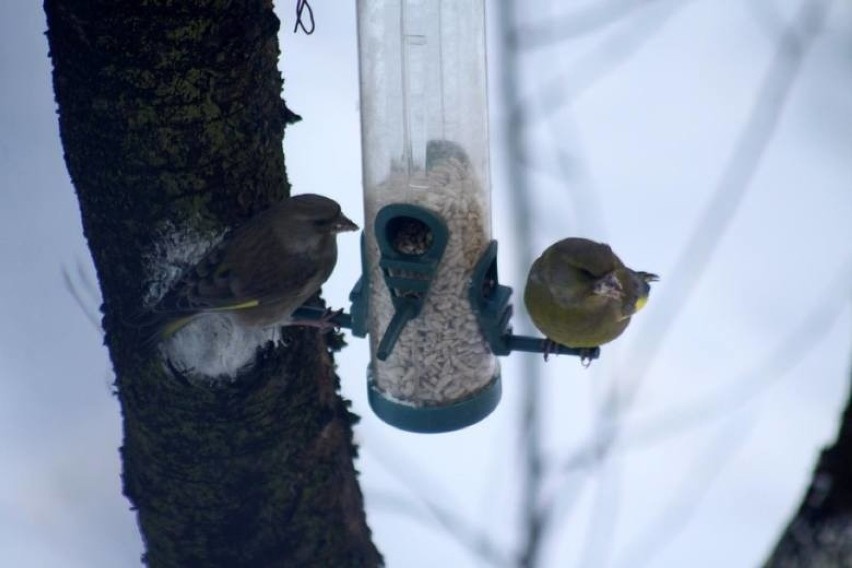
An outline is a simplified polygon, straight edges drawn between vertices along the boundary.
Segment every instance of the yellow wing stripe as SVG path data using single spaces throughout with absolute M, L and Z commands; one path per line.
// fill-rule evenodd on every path
M 167 339 L 171 337 L 197 317 L 204 312 L 224 312 L 236 310 L 247 309 L 259 306 L 260 300 L 250 300 L 241 303 L 214 308 L 206 309 L 199 313 L 195 313 L 187 316 L 178 318 L 164 325 L 160 333 L 161 339 Z
M 217 312 L 247 309 L 259 306 L 261 301 L 255 299 L 236 304 L 204 310 L 210 312 Z
M 171 337 L 194 319 L 195 315 L 179 318 L 166 324 L 161 330 L 160 335 L 162 339 L 167 339 Z

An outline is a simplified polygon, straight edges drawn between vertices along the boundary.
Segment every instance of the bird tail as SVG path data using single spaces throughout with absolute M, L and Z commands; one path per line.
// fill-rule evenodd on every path
M 200 312 L 184 313 L 177 314 L 168 312 L 148 312 L 141 313 L 133 318 L 129 325 L 136 328 L 140 345 L 147 350 L 154 347 L 159 343 L 172 337 L 179 331 L 200 315 Z
M 159 330 L 159 340 L 162 341 L 170 338 L 180 330 L 196 318 L 198 314 L 192 314 L 173 319 L 165 323 Z

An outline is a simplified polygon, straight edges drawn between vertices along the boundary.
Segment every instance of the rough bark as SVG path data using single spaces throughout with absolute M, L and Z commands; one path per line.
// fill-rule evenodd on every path
M 837 438 L 833 444 L 822 451 L 814 472 L 810 485 L 797 512 L 781 536 L 775 549 L 766 564 L 766 568 L 852 567 L 852 391 L 843 414 Z M 850 384 L 852 384 L 852 368 L 850 368 Z
M 330 350 L 316 331 L 292 328 L 285 333 L 286 346 L 270 344 L 258 352 L 257 364 L 232 384 L 219 387 L 198 386 L 165 371 L 156 357 L 138 347 L 138 336 L 128 323 L 139 311 L 149 278 L 142 257 L 152 249 L 160 227 L 192 224 L 213 230 L 231 226 L 289 193 L 281 144 L 288 111 L 280 97 L 282 82 L 278 69 L 277 20 L 269 3 L 261 0 L 45 1 L 61 138 L 67 166 L 78 196 L 85 234 L 95 261 L 102 293 L 105 337 L 116 374 L 116 391 L 124 417 L 123 468 L 124 493 L 135 507 L 146 548 L 144 559 L 149 566 L 375 566 L 382 560 L 371 541 L 353 463 L 352 415 L 339 395 Z

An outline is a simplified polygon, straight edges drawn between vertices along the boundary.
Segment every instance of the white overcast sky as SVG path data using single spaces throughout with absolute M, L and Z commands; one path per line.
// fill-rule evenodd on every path
M 831 440 L 849 387 L 852 230 L 852 6 L 836 0 L 825 27 L 805 59 L 775 133 L 740 206 L 644 374 L 638 377 L 639 349 L 678 293 L 674 266 L 715 191 L 771 61 L 779 33 L 799 8 L 794 0 L 659 1 L 619 26 L 526 57 L 521 90 L 532 97 L 547 82 L 569 87 L 598 67 L 590 55 L 603 47 L 620 60 L 532 133 L 529 152 L 550 171 L 557 142 L 571 156 L 570 186 L 592 204 L 578 212 L 574 194 L 539 170 L 531 175 L 536 251 L 569 234 L 607 240 L 628 265 L 662 275 L 647 308 L 588 371 L 567 356 L 550 360 L 542 377 L 547 463 L 561 463 L 588 439 L 610 384 L 640 385 L 613 454 L 599 466 L 548 478 L 548 494 L 558 496 L 559 524 L 550 533 L 544 550 L 545 566 L 753 567 L 762 560 L 799 501 L 820 448 Z M 120 418 L 107 356 L 98 333 L 64 288 L 61 268 L 93 274 L 58 136 L 43 13 L 39 2 L 4 2 L 0 7 L 0 257 L 0 516 L 0 566 L 94 568 L 137 565 L 142 549 L 134 518 L 120 492 Z M 458 433 L 427 436 L 398 432 L 372 416 L 365 398 L 366 341 L 355 339 L 337 359 L 345 393 L 363 419 L 356 431 L 363 455 L 358 463 L 376 541 L 392 567 L 486 565 L 434 521 L 421 503 L 419 520 L 388 505 L 399 496 L 435 501 L 486 535 L 507 555 L 518 550 L 518 399 L 523 377 L 517 356 L 503 362 L 504 400 L 486 421 Z M 313 36 L 292 35 L 294 2 L 280 5 L 285 99 L 305 121 L 288 129 L 285 144 L 288 170 L 295 192 L 319 192 L 339 200 L 348 214 L 362 224 L 355 5 L 314 1 L 318 29 Z M 492 25 L 490 41 L 494 233 L 501 246 L 501 278 L 519 294 L 525 276 L 512 268 L 516 253 L 501 149 L 500 54 Z M 341 236 L 341 261 L 325 292 L 330 302 L 342 307 L 358 274 L 357 237 Z M 556 13 L 542 2 L 525 15 L 544 19 Z

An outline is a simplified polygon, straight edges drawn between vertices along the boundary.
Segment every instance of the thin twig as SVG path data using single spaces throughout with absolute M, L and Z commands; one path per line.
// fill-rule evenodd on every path
M 539 511 L 539 499 L 542 480 L 542 466 L 540 400 L 541 379 L 540 364 L 530 356 L 526 356 L 522 362 L 525 379 L 521 394 L 520 452 L 522 456 L 523 482 L 520 505 L 524 533 L 518 563 L 523 568 L 533 568 L 538 565 L 544 528 Z M 522 112 L 512 112 L 506 125 L 507 175 L 509 192 L 513 209 L 513 236 L 517 244 L 519 273 L 526 271 L 533 262 L 530 195 L 528 181 L 520 165 L 523 155 L 523 141 L 522 128 L 524 117 Z M 502 93 L 506 109 L 518 109 L 520 66 L 517 50 L 512 47 L 513 24 L 517 6 L 514 0 L 503 0 L 499 5 L 498 13 L 499 33 L 502 40 L 503 70 Z M 527 322 L 522 321 L 521 325 L 529 329 Z
M 617 564 L 626 568 L 637 568 L 648 564 L 666 545 L 674 540 L 684 529 L 714 482 L 724 470 L 732 458 L 743 445 L 756 422 L 754 417 L 745 417 L 747 423 L 743 425 L 743 420 L 732 420 L 717 434 L 707 449 L 700 451 L 682 479 L 680 486 L 666 493 L 667 503 L 648 522 L 644 523 L 640 534 L 624 548 Z
M 367 489 L 366 493 L 372 507 L 407 516 L 426 525 L 436 526 L 440 528 L 462 546 L 489 566 L 510 568 L 514 565 L 504 552 L 500 551 L 488 537 L 486 533 L 476 529 L 446 508 L 439 505 L 434 501 L 426 500 L 419 496 L 418 501 L 399 495 L 383 491 Z
M 61 269 L 64 283 L 66 289 L 72 297 L 86 318 L 99 333 L 103 333 L 100 322 L 96 314 L 96 309 L 92 307 L 89 301 L 84 298 L 79 286 L 74 281 L 71 276 L 67 266 L 63 265 Z M 89 294 L 91 297 L 91 285 L 84 276 L 80 278 L 83 283 L 83 288 L 89 289 Z M 81 267 L 78 263 L 78 275 Z
M 392 495 L 385 491 L 366 491 L 368 505 L 380 504 L 423 521 L 428 520 L 432 525 L 440 528 L 451 538 L 485 562 L 498 566 L 512 566 L 508 553 L 501 551 L 495 542 L 488 537 L 487 530 L 477 530 L 429 495 L 439 495 L 445 502 L 448 493 L 440 487 L 427 492 L 428 483 L 414 470 L 403 471 L 402 464 L 409 463 L 398 456 L 392 456 L 380 449 L 388 446 L 377 443 L 363 448 L 369 454 L 412 495 L 412 499 Z M 431 514 L 427 517 L 417 512 L 425 509 Z
M 852 282 L 852 258 L 850 258 L 825 289 L 814 296 L 823 299 L 768 352 L 764 358 L 745 372 L 736 376 L 713 394 L 703 397 L 694 403 L 682 406 L 679 410 L 636 422 L 623 430 L 620 438 L 610 442 L 608 435 L 593 439 L 563 462 L 555 472 L 564 477 L 562 483 L 557 483 L 550 499 L 543 500 L 551 505 L 546 514 L 562 518 L 565 512 L 563 507 L 555 509 L 556 500 L 565 500 L 567 482 L 577 474 L 595 466 L 602 457 L 601 452 L 604 448 L 610 457 L 615 452 L 634 451 L 681 435 L 690 429 L 707 425 L 745 407 L 786 376 L 794 367 L 815 349 L 844 316 L 843 306 L 850 303 L 849 289 Z M 604 432 L 611 431 L 608 425 L 601 425 Z
M 582 8 L 560 16 L 551 17 L 530 23 L 517 25 L 513 34 L 511 45 L 520 50 L 533 50 L 576 39 L 583 36 L 601 31 L 602 29 L 632 16 L 637 9 L 645 8 L 656 0 L 611 0 L 607 2 L 596 2 Z
M 657 4 L 628 25 L 624 25 L 612 33 L 568 70 L 560 73 L 546 82 L 524 98 L 519 98 L 509 107 L 510 122 L 515 122 L 528 128 L 539 121 L 548 120 L 556 113 L 571 104 L 590 88 L 640 52 L 640 47 L 652 39 L 674 15 L 689 4 L 690 0 L 670 0 Z M 536 108 L 535 112 L 528 116 L 530 108 Z M 517 133 L 523 133 L 524 129 L 518 128 Z
M 696 287 L 744 198 L 759 164 L 775 133 L 806 54 L 821 27 L 827 13 L 830 0 L 804 1 L 794 24 L 790 25 L 779 40 L 772 62 L 760 86 L 747 121 L 735 144 L 717 187 L 687 243 L 670 272 L 672 276 L 666 280 L 664 301 L 645 319 L 643 333 L 638 336 L 637 343 L 629 356 L 624 359 L 630 362 L 630 371 L 618 373 L 625 381 L 621 407 L 629 408 L 641 388 L 648 371 L 678 316 Z M 622 397 L 617 387 L 613 392 L 613 397 Z

